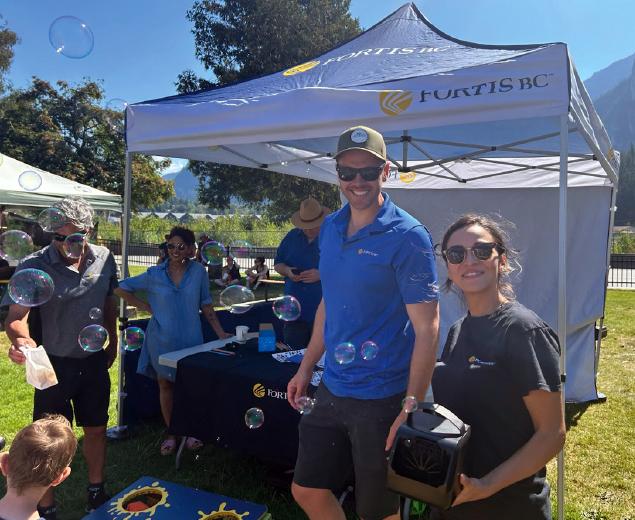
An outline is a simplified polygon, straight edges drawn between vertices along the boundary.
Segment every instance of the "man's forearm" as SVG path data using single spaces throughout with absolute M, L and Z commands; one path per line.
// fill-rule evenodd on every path
M 274 264 L 274 270 L 279 274 L 284 277 L 290 277 L 291 272 L 290 267 L 286 264 L 284 263 Z
M 418 401 L 423 401 L 431 381 L 432 374 L 436 363 L 436 354 L 437 337 L 432 338 L 416 338 L 410 365 L 408 385 L 406 395 L 411 395 L 416 397 Z

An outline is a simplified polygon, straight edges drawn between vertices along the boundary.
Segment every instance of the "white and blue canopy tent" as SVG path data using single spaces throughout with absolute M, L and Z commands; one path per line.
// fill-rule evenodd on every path
M 558 331 L 562 348 L 561 367 L 568 401 L 596 400 L 595 372 L 597 353 L 593 325 L 603 317 L 610 236 L 616 192 L 619 160 L 563 43 L 504 46 L 474 44 L 451 37 L 435 27 L 410 3 L 353 39 L 294 68 L 225 87 L 134 104 L 127 108 L 127 184 L 125 202 L 129 211 L 131 154 L 141 153 L 244 166 L 337 183 L 333 154 L 338 134 L 350 126 L 364 124 L 384 133 L 394 174 L 384 186 L 396 202 L 426 224 L 437 242 L 448 224 L 467 210 L 499 214 L 517 225 L 513 240 L 525 269 L 514 281 L 518 299 L 536 312 Z M 451 323 L 465 311 L 452 295 L 442 296 L 442 339 Z M 559 490 L 563 490 L 563 455 L 559 459 Z M 562 516 L 563 493 L 559 492 L 559 509 Z

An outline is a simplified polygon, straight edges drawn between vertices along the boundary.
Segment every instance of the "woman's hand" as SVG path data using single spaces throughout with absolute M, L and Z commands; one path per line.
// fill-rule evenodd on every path
M 487 483 L 485 478 L 480 479 L 468 477 L 466 474 L 460 474 L 460 482 L 462 489 L 454 501 L 452 507 L 456 506 L 462 503 L 484 499 L 489 497 L 495 493 L 495 490 Z
M 221 339 L 226 339 L 234 336 L 235 335 L 227 332 L 225 332 L 224 330 L 217 334 L 220 340 Z

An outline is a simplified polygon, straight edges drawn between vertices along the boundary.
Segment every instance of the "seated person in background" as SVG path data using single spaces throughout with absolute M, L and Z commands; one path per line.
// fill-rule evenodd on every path
M 36 421 L 20 430 L 13 441 L 8 452 L 0 454 L 0 468 L 7 481 L 5 496 L 0 501 L 0 518 L 8 520 L 38 520 L 40 516 L 37 511 L 37 505 L 48 489 L 57 486 L 71 474 L 70 464 L 76 451 L 77 441 L 67 419 L 58 415 L 52 415 Z
M 318 240 L 321 224 L 330 211 L 313 198 L 309 197 L 301 202 L 300 209 L 293 214 L 291 220 L 295 227 L 285 236 L 277 250 L 276 257 L 274 263 L 274 269 L 285 278 L 285 295 L 292 295 L 299 301 L 301 308 L 301 316 L 297 320 L 284 323 L 283 341 L 292 348 L 307 347 L 310 338 L 317 308 L 322 298 L 322 289 L 318 267 L 320 259 Z
M 231 255 L 227 255 L 226 260 L 226 265 L 222 269 L 221 278 L 215 279 L 214 283 L 220 287 L 227 287 L 230 285 L 240 284 L 241 280 L 240 273 L 240 266 L 236 263 Z
M 496 222 L 483 215 L 465 215 L 449 227 L 442 240 L 441 250 L 449 275 L 444 289 L 457 291 L 463 298 L 469 312 L 450 328 L 441 358 L 433 373 L 432 384 L 435 401 L 449 409 L 473 428 L 460 480 L 462 489 L 450 509 L 444 511 L 433 509 L 430 519 L 437 520 L 521 519 L 526 520 L 551 520 L 549 492 L 545 466 L 561 449 L 565 440 L 565 425 L 561 401 L 558 338 L 554 331 L 534 313 L 516 301 L 508 277 L 516 252 L 508 245 L 506 235 Z
M 262 257 L 256 257 L 255 261 L 254 266 L 246 270 L 246 278 L 247 276 L 246 285 L 249 288 L 256 288 L 261 280 L 268 278 L 269 268 L 265 264 L 265 258 L 261 256 Z

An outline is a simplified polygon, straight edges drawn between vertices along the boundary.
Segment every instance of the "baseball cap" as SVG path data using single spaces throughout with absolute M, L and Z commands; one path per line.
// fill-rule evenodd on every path
M 349 150 L 365 150 L 378 158 L 386 161 L 386 146 L 382 135 L 377 131 L 365 126 L 356 126 L 348 129 L 339 136 L 337 149 L 336 158 L 342 153 Z

